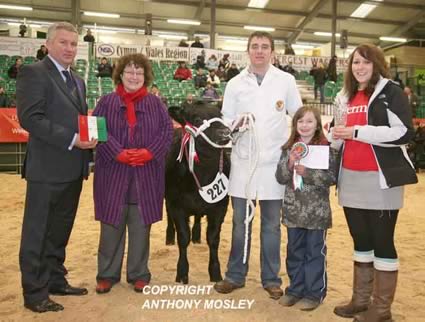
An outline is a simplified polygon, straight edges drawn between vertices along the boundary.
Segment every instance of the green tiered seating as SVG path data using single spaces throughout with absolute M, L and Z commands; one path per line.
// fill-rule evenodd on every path
M 310 72 L 303 70 L 299 72 L 298 75 L 298 79 L 300 80 L 304 80 L 308 77 L 306 76 L 309 76 L 309 73 Z
M 30 56 L 25 56 L 23 60 L 24 64 L 31 64 L 35 62 L 37 60 L 36 57 Z
M 88 98 L 87 99 L 87 104 L 89 109 L 91 110 L 95 108 L 96 104 L 96 98 L 94 97 L 90 97 Z
M 325 84 L 324 93 L 326 102 L 327 101 L 333 101 L 336 95 L 336 86 L 335 82 L 331 81 L 327 81 Z
M 101 87 L 101 91 L 102 95 L 105 95 L 110 93 L 114 91 L 113 83 L 112 79 L 108 77 L 105 77 L 100 79 Z
M 416 109 L 416 117 L 419 118 L 425 118 L 425 103 L 422 99 L 420 104 Z
M 305 81 L 306 81 L 308 85 L 313 86 L 314 86 L 314 77 L 310 75 L 308 75 L 305 77 Z
M 9 62 L 11 64 L 15 62 L 17 60 L 15 59 L 22 58 L 22 56 L 18 55 L 14 55 L 10 57 Z
M 14 79 L 9 79 L 7 83 L 6 82 L 6 86 L 5 90 L 6 94 L 10 97 L 15 97 L 16 95 L 16 80 Z
M 76 61 L 76 65 L 81 66 L 87 66 L 87 60 L 85 59 L 77 59 Z

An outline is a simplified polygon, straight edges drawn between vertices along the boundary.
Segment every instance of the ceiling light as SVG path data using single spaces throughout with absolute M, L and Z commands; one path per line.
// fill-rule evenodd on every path
M 101 17 L 112 18 L 120 18 L 120 15 L 118 14 L 103 13 L 97 12 L 84 11 L 84 15 L 89 16 Z
M 311 45 L 295 44 L 294 45 L 293 43 L 292 48 L 297 49 L 314 49 L 315 47 Z
M 0 4 L 0 9 L 6 9 L 15 10 L 32 11 L 33 9 L 32 7 L 24 6 L 8 5 Z
M 266 31 L 271 32 L 275 31 L 275 28 L 269 27 L 256 26 L 252 26 L 246 25 L 248 26 L 244 26 L 244 29 L 258 31 Z
M 376 5 L 367 4 L 363 3 L 365 4 L 361 4 L 350 16 L 352 17 L 359 18 L 364 18 L 370 14 L 376 7 Z
M 245 45 L 247 44 L 247 40 L 237 39 L 225 39 L 224 41 L 228 43 L 234 43 L 238 44 Z
M 170 39 L 181 40 L 183 39 L 186 40 L 188 39 L 188 37 L 183 35 L 178 35 L 164 34 L 160 34 L 159 37 L 162 38 Z
M 248 4 L 248 7 L 255 8 L 265 8 L 269 0 L 250 0 Z
M 193 25 L 201 25 L 201 22 L 199 21 L 194 20 L 178 19 L 167 19 L 167 22 L 170 23 L 178 24 Z
M 131 33 L 133 34 L 137 31 L 134 29 L 128 28 L 124 28 L 109 26 L 88 25 L 86 24 L 82 27 L 94 30 L 98 32 L 109 31 L 124 33 Z
M 7 24 L 11 26 L 18 26 L 22 25 L 22 23 L 14 22 L 8 22 Z
M 209 34 L 197 33 L 196 34 L 195 32 L 194 37 L 206 38 L 209 38 Z
M 96 30 L 97 33 L 110 34 L 116 34 L 117 32 L 118 31 L 108 30 L 98 30 L 100 29 Z
M 398 42 L 407 42 L 407 39 L 406 38 L 390 37 L 380 37 L 379 39 L 383 41 Z
M 332 33 L 328 32 L 314 32 L 314 35 L 319 36 L 321 36 L 332 37 Z M 336 33 L 335 35 L 336 37 L 340 37 L 340 33 Z

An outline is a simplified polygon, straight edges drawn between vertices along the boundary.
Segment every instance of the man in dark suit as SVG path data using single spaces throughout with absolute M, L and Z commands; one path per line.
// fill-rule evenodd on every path
M 22 176 L 27 180 L 27 189 L 19 258 L 25 307 L 35 312 L 59 311 L 63 310 L 63 306 L 51 300 L 48 294 L 61 295 L 87 295 L 87 289 L 70 286 L 65 277 L 64 267 L 65 251 L 73 225 L 78 205 L 83 179 L 88 177 L 91 149 L 95 147 L 98 141 L 81 142 L 78 132 L 78 115 L 87 115 L 87 106 L 85 100 L 85 86 L 83 81 L 69 69 L 77 53 L 78 34 L 74 26 L 66 22 L 58 22 L 49 27 L 46 45 L 49 52 L 48 56 L 40 62 L 22 67 L 18 75 L 16 92 L 18 116 L 21 126 L 29 132 L 29 138 Z

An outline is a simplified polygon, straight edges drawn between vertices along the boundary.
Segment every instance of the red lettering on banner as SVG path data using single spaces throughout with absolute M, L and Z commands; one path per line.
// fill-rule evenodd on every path
M 16 108 L 0 108 L 0 143 L 19 143 L 28 141 L 28 132 L 23 129 L 20 125 L 17 117 Z
M 20 143 L 28 141 L 29 133 L 21 127 L 18 121 L 17 113 L 16 108 L 0 108 L 0 143 Z M 88 111 L 88 115 L 92 115 L 92 111 Z

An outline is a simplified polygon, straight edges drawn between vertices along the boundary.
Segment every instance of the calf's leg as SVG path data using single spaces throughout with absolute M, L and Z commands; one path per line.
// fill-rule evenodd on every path
M 195 215 L 194 218 L 194 224 L 192 228 L 192 235 L 191 240 L 192 238 L 192 243 L 196 244 L 200 244 L 201 242 L 201 215 Z
M 168 204 L 166 204 L 167 215 L 167 219 L 166 238 L 166 245 L 175 245 L 175 224 L 172 216 L 170 216 L 170 213 Z
M 179 247 L 179 257 L 177 267 L 176 281 L 184 284 L 188 284 L 188 279 L 189 265 L 187 257 L 187 250 L 190 240 L 190 230 L 187 218 L 182 211 L 178 213 L 178 216 L 174 217 L 174 221 L 176 226 L 178 247 Z
M 223 222 L 224 218 L 225 212 L 221 211 L 221 214 L 216 213 L 212 214 L 208 214 L 207 219 L 208 219 L 207 236 L 207 240 L 209 248 L 210 253 L 208 271 L 209 269 L 210 281 L 213 282 L 217 282 L 222 280 L 219 258 L 218 257 L 218 250 L 220 239 L 221 226 Z

